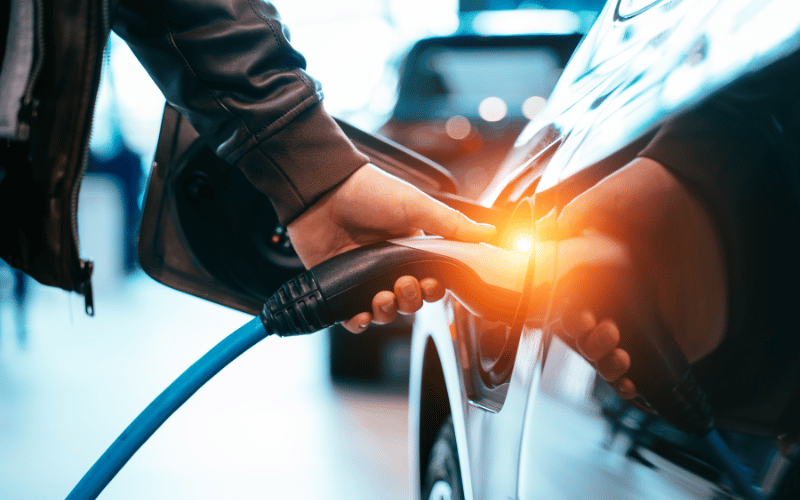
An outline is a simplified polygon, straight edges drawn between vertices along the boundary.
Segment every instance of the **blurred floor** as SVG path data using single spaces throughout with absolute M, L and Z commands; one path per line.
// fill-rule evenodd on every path
M 383 391 L 379 389 L 333 388 L 328 375 L 326 335 L 287 339 L 268 338 L 233 363 L 196 394 L 139 451 L 99 498 L 104 499 L 158 498 L 163 499 L 274 498 L 306 499 L 407 498 L 407 397 L 405 391 Z M 115 287 L 96 291 L 96 317 L 85 317 L 81 297 L 41 286 L 30 287 L 27 347 L 21 347 L 16 340 L 9 299 L 0 303 L 0 498 L 14 500 L 63 499 L 80 478 L 123 429 L 163 388 L 213 345 L 247 321 L 250 317 L 168 289 L 140 273 L 113 282 Z

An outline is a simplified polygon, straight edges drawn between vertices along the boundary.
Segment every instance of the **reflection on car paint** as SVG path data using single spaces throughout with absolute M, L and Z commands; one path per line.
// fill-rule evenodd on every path
M 485 206 L 504 207 L 536 190 L 536 214 L 591 187 L 593 170 L 605 175 L 624 164 L 667 118 L 689 108 L 743 75 L 749 74 L 800 48 L 800 11 L 793 0 L 685 1 L 611 0 L 570 61 L 542 111 L 524 127 L 503 164 L 479 199 Z M 675 438 L 676 431 L 627 410 L 611 411 L 599 391 L 592 367 L 554 338 L 552 328 L 541 329 L 524 329 L 502 408 L 488 408 L 467 384 L 471 384 L 468 366 L 477 358 L 466 343 L 458 344 L 461 364 L 449 374 L 447 360 L 442 362 L 447 388 L 456 431 L 466 498 L 592 498 L 602 496 L 624 499 L 733 498 L 718 470 L 703 461 L 703 456 L 685 434 Z M 761 460 L 753 467 L 767 492 L 786 467 L 771 442 L 746 442 L 741 449 Z M 440 349 L 453 344 L 449 328 L 436 325 L 436 306 L 427 309 L 413 341 L 416 347 L 432 338 Z M 467 338 L 477 326 L 450 304 L 451 319 L 465 328 L 457 328 L 457 339 Z M 412 430 L 422 428 L 419 415 L 411 414 Z M 418 356 L 412 372 L 425 369 Z M 414 396 L 424 391 L 423 387 L 412 387 L 412 409 Z M 646 443 L 642 439 L 664 439 L 664 443 Z M 443 360 L 456 359 L 446 352 L 440 353 Z
M 604 127 L 595 129 L 585 137 L 572 136 L 563 146 L 578 149 L 570 141 L 586 140 L 586 146 L 559 171 L 549 170 L 541 182 L 540 189 L 546 189 L 609 155 L 635 138 L 643 135 L 659 125 L 664 118 L 703 99 L 741 75 L 755 71 L 800 47 L 800 14 L 791 0 L 751 1 L 741 2 L 664 2 L 652 6 L 634 17 L 637 29 L 627 30 L 629 21 L 614 21 L 610 3 L 573 57 L 543 110 L 529 128 L 534 130 L 548 122 L 563 130 L 588 129 L 594 121 L 602 117 Z M 597 115 L 588 112 L 594 105 Z

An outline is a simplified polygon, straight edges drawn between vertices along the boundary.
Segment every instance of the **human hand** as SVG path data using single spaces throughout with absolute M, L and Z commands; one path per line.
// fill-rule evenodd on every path
M 715 229 L 704 207 L 660 163 L 644 158 L 638 158 L 568 203 L 557 217 L 553 213 L 539 224 L 540 239 L 551 239 L 561 241 L 579 236 L 591 229 L 625 243 L 639 278 L 654 292 L 655 309 L 690 362 L 694 362 L 712 351 L 722 341 L 727 313 L 726 280 L 724 270 L 724 258 Z M 620 397 L 630 399 L 636 396 L 636 386 L 624 375 L 630 366 L 629 354 L 618 348 L 620 331 L 614 318 L 596 317 L 597 312 L 576 301 L 569 302 L 561 314 L 561 325 L 565 339 L 596 368 L 601 377 L 610 382 Z M 560 252 L 559 263 L 565 265 L 569 259 L 563 259 Z
M 588 361 L 596 369 L 598 374 L 612 386 L 619 397 L 623 399 L 632 399 L 636 397 L 637 391 L 634 383 L 628 378 L 624 376 L 630 368 L 630 356 L 626 351 L 617 347 L 620 340 L 619 326 L 611 319 L 605 318 L 598 322 L 593 312 L 587 309 L 574 309 L 567 312 L 561 319 L 561 327 L 563 335 L 570 340 L 571 346 Z
M 578 236 L 555 241 L 546 234 L 548 224 L 556 222 L 554 213 L 537 222 L 538 238 L 535 283 L 536 287 L 546 282 L 553 283 L 553 299 L 548 308 L 547 316 L 551 329 L 568 345 L 592 364 L 600 375 L 613 386 L 619 396 L 625 399 L 636 397 L 636 388 L 630 380 L 624 376 L 630 368 L 630 355 L 620 347 L 620 326 L 612 319 L 597 315 L 599 311 L 614 310 L 618 297 L 611 292 L 622 288 L 616 278 L 626 276 L 625 270 L 630 268 L 630 255 L 623 242 L 594 231 L 584 231 Z M 607 270 L 613 270 L 610 276 Z
M 412 185 L 381 170 L 369 163 L 359 169 L 340 185 L 286 227 L 294 248 L 304 265 L 309 268 L 336 255 L 360 246 L 388 239 L 426 233 L 439 235 L 449 239 L 476 242 L 484 241 L 494 235 L 495 228 L 489 225 L 476 223 L 457 211 L 433 199 Z M 408 275 L 397 279 L 393 290 L 381 291 L 372 299 L 371 312 L 366 311 L 341 324 L 355 334 L 364 331 L 371 321 L 380 324 L 392 322 L 398 313 L 410 314 L 418 310 L 424 301 L 434 301 L 444 297 L 445 289 L 437 280 L 430 278 L 419 280 Z

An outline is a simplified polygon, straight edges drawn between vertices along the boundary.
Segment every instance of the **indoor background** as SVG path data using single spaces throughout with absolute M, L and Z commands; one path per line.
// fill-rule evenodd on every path
M 142 273 L 135 259 L 135 242 L 139 213 L 155 149 L 164 99 L 123 42 L 112 34 L 106 58 L 91 144 L 92 154 L 80 196 L 79 223 L 82 255 L 95 261 L 95 318 L 84 315 L 82 298 L 23 279 L 6 266 L 0 268 L 0 496 L 10 500 L 62 499 L 125 426 L 170 382 L 204 352 L 248 320 L 249 316 L 164 287 Z M 104 499 L 158 498 L 173 499 L 250 498 L 370 498 L 399 499 L 408 497 L 406 359 L 402 344 L 391 353 L 395 364 L 380 381 L 334 382 L 329 373 L 328 336 L 320 334 L 300 338 L 268 339 L 244 355 L 203 388 L 147 442 L 100 497 Z M 513 33 L 534 32 L 542 29 L 583 30 L 603 3 L 590 0 L 533 2 L 432 0 L 349 0 L 337 3 L 318 0 L 275 1 L 292 34 L 292 43 L 307 57 L 309 73 L 322 82 L 327 111 L 366 130 L 376 132 L 389 117 L 395 104 L 402 58 L 415 41 L 475 29 Z M 476 10 L 517 8 L 534 11 L 542 7 L 570 9 L 575 15 L 563 26 L 538 26 L 534 16 L 471 24 Z

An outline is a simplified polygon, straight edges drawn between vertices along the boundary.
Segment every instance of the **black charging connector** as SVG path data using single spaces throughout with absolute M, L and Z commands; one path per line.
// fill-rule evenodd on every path
M 383 290 L 392 290 L 397 279 L 407 275 L 420 279 L 428 277 L 435 278 L 474 312 L 488 319 L 507 322 L 516 315 L 523 296 L 522 285 L 529 259 L 490 245 L 456 242 L 435 238 L 409 238 L 377 243 L 359 248 L 332 258 L 288 281 L 266 301 L 260 317 L 268 334 L 284 336 L 312 333 L 348 319 L 368 309 L 374 295 Z M 491 261 L 477 270 L 475 263 L 487 258 Z

